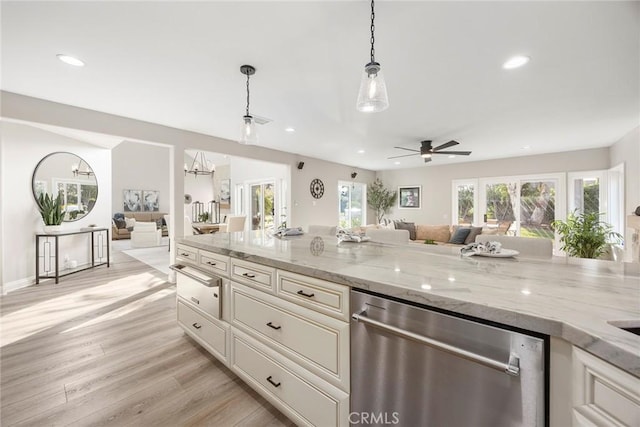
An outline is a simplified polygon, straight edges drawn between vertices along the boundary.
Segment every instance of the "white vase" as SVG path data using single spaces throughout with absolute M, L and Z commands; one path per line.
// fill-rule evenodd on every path
M 44 225 L 44 232 L 47 233 L 59 232 L 62 231 L 62 225 Z

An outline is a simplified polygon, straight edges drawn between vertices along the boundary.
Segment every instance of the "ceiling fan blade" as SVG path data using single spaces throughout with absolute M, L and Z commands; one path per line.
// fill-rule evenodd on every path
M 412 154 L 402 155 L 389 157 L 386 159 L 393 159 L 397 158 L 413 156 L 417 155 L 417 153 L 416 154 Z
M 394 148 L 399 149 L 410 151 L 418 153 L 421 151 L 418 150 L 405 148 L 403 147 L 396 147 L 398 146 L 394 147 Z
M 432 161 L 432 158 L 430 157 L 426 158 L 424 158 L 424 162 L 427 163 Z
M 469 155 L 473 152 L 469 151 L 435 151 L 431 154 L 437 154 L 456 155 Z
M 433 148 L 433 151 L 437 151 L 440 150 L 460 144 L 457 141 L 453 140 L 450 141 L 445 143 L 437 147 Z

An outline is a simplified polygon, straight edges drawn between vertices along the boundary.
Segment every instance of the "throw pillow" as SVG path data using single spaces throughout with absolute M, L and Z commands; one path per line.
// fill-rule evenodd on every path
M 415 223 L 412 223 L 400 221 L 396 221 L 395 224 L 395 229 L 401 229 L 408 230 L 410 235 L 410 240 L 416 240 L 416 234 Z
M 458 227 L 454 232 L 450 239 L 447 243 L 458 244 L 464 244 L 467 237 L 471 231 L 471 228 L 467 227 Z
M 416 236 L 417 240 L 433 240 L 437 242 L 448 242 L 451 236 L 450 226 L 448 224 L 440 225 L 431 225 L 417 224 L 416 227 Z
M 160 218 L 155 220 L 157 227 L 161 229 L 163 225 L 164 219 Z
M 122 229 L 126 228 L 126 221 L 123 219 L 114 219 L 115 224 L 118 229 Z
M 125 217 L 124 219 L 126 223 L 126 227 L 128 228 L 132 228 L 135 226 L 136 220 L 135 218 L 129 218 Z
M 464 242 L 464 244 L 470 244 L 475 242 L 475 237 L 482 233 L 482 227 L 471 227 L 471 229 L 469 233 Z
M 113 217 L 115 219 L 124 219 L 125 217 L 123 213 L 115 213 Z

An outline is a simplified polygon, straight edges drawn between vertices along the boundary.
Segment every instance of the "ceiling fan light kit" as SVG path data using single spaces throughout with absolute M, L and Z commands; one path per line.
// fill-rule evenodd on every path
M 388 159 L 392 159 L 411 156 L 415 155 L 419 155 L 423 158 L 425 163 L 431 162 L 433 154 L 439 154 L 467 156 L 471 154 L 471 151 L 443 151 L 444 149 L 460 144 L 456 140 L 451 140 L 434 148 L 431 140 L 425 140 L 421 142 L 420 150 L 411 149 L 403 147 L 395 147 L 393 148 L 414 152 L 410 154 L 388 157 Z
M 247 94 L 246 111 L 243 119 L 240 142 L 242 144 L 257 144 L 258 138 L 255 119 L 251 115 L 249 110 L 250 104 L 250 89 L 249 82 L 250 76 L 255 74 L 256 68 L 250 65 L 242 65 L 240 68 L 241 73 L 247 76 L 246 88 Z
M 374 0 L 371 0 L 371 24 L 370 28 L 371 34 L 370 41 L 371 45 L 370 54 L 370 62 L 365 65 L 364 73 L 362 77 L 356 105 L 358 111 L 365 112 L 379 112 L 387 109 L 389 104 L 386 86 L 380 64 L 375 61 L 375 50 L 374 46 L 375 40 L 375 23 L 375 13 Z

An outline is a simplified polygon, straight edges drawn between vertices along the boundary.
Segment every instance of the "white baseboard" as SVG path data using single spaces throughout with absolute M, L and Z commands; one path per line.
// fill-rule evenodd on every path
M 13 291 L 30 286 L 35 284 L 35 276 L 17 280 L 10 282 L 3 283 L 2 288 L 2 294 L 6 295 L 9 292 Z

